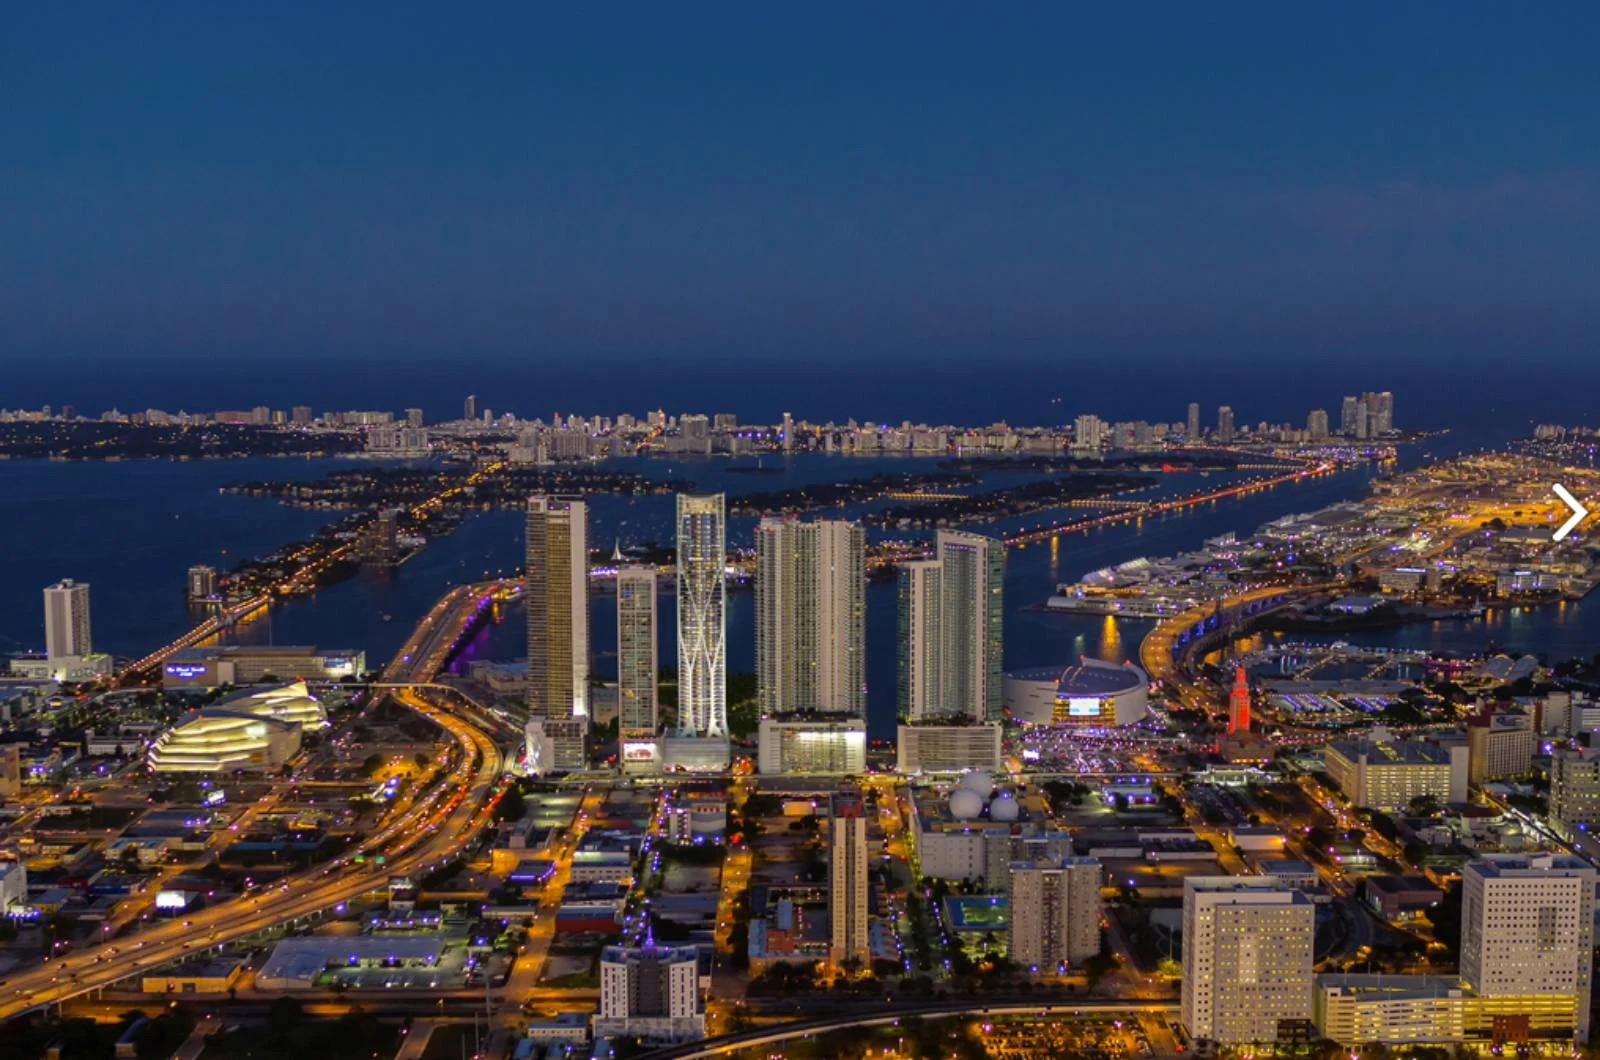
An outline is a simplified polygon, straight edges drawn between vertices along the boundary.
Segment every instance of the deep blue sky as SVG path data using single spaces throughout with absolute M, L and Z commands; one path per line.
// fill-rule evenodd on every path
M 596 366 L 658 378 L 663 360 L 726 380 L 728 364 L 846 379 L 860 364 L 929 365 L 960 389 L 968 364 L 1078 369 L 1183 364 L 1186 378 L 1234 378 L 1255 365 L 1332 380 L 1331 358 L 1359 367 L 1363 387 L 1465 363 L 1495 374 L 1600 362 L 1599 6 L 1584 4 L 696 4 L 336 5 L 270 4 L 13 4 L 0 37 L 0 404 L 75 400 L 73 386 L 126 386 L 128 404 L 154 403 L 202 366 L 221 406 L 249 401 L 247 380 L 317 365 L 327 389 L 310 404 L 360 405 L 360 368 L 399 365 L 428 392 L 392 400 L 455 407 L 454 390 L 493 391 L 496 379 L 523 379 L 536 404 L 602 409 Z

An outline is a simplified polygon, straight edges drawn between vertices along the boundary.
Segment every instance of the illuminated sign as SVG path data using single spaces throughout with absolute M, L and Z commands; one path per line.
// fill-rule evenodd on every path
M 212 806 L 223 804 L 226 800 L 226 795 L 224 789 L 218 788 L 207 792 L 204 798 L 205 805 Z
M 651 762 L 659 759 L 659 745 L 653 741 L 638 741 L 636 742 L 624 742 L 623 747 L 623 757 L 625 761 L 642 762 Z
M 164 666 L 164 674 L 183 680 L 190 680 L 207 674 L 209 669 L 208 664 L 195 664 L 171 663 Z
M 1099 698 L 1087 697 L 1070 697 L 1067 702 L 1069 717 L 1098 717 L 1102 711 L 1102 702 Z
M 180 910 L 186 908 L 189 901 L 188 897 L 184 892 L 163 890 L 156 895 L 155 904 L 157 909 L 166 910 Z

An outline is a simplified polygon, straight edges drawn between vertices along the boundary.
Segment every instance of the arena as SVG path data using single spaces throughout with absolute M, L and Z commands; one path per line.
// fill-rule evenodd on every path
M 1115 664 L 1083 657 L 1078 663 L 1065 668 L 1049 667 L 1010 672 L 1004 675 L 1003 699 L 1015 719 L 1027 724 L 1098 728 L 1131 725 L 1147 717 L 1148 679 L 1143 671 L 1131 663 Z

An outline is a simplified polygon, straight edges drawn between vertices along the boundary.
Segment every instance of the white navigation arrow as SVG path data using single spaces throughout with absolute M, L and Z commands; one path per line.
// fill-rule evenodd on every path
M 1582 520 L 1589 515 L 1589 510 L 1582 504 L 1561 484 L 1554 484 L 1552 488 L 1557 497 L 1570 508 L 1572 514 L 1553 534 L 1552 542 L 1560 542 L 1570 534 Z

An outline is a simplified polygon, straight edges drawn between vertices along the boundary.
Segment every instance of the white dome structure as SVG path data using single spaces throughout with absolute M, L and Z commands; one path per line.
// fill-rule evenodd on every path
M 989 771 L 981 769 L 974 769 L 964 774 L 958 785 L 958 789 L 976 792 L 982 799 L 987 800 L 994 788 L 994 780 L 992 775 Z
M 972 789 L 963 787 L 956 790 L 951 796 L 949 802 L 949 808 L 953 817 L 958 820 L 974 820 L 981 816 L 984 806 L 984 798 Z
M 994 799 L 989 805 L 989 815 L 992 820 L 999 822 L 1014 822 L 1020 819 L 1021 805 L 1011 792 L 1003 792 Z

